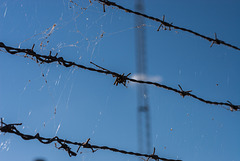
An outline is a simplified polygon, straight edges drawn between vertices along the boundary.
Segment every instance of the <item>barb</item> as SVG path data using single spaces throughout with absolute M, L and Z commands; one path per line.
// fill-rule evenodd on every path
M 103 12 L 107 11 L 105 9 L 105 4 L 103 4 Z M 106 2 L 109 0 L 104 0 Z
M 221 44 L 232 48 L 238 50 L 240 50 L 240 48 L 236 46 L 230 44 L 216 38 L 216 32 L 215 34 L 215 38 L 212 38 L 201 34 L 189 29 L 181 27 L 174 25 L 171 23 L 164 21 L 165 16 L 164 15 L 163 20 L 150 16 L 147 15 L 124 7 L 115 3 L 115 2 L 108 1 L 102 0 L 94 0 L 108 6 L 113 6 L 130 13 L 145 17 L 146 18 L 154 21 L 159 22 L 161 23 L 158 29 L 158 32 L 161 27 L 165 30 L 167 30 L 167 26 L 168 27 L 170 31 L 171 29 L 172 28 L 183 31 L 190 33 L 196 36 L 200 37 L 209 41 L 209 42 L 213 42 L 212 43 L 211 47 L 214 43 L 219 45 Z
M 191 94 L 189 93 L 193 91 L 192 90 L 186 91 L 184 91 L 180 85 L 178 85 L 181 91 L 180 95 L 184 98 L 185 96 Z
M 36 62 L 41 64 L 46 63 L 50 63 L 57 62 L 61 65 L 68 67 L 76 66 L 80 68 L 95 72 L 102 73 L 109 75 L 111 75 L 116 78 L 114 85 L 123 84 L 126 88 L 126 81 L 130 81 L 132 82 L 145 84 L 152 85 L 172 91 L 173 91 L 179 94 L 183 97 L 188 96 L 196 99 L 207 104 L 218 105 L 224 105 L 230 107 L 231 111 L 235 110 L 236 111 L 240 110 L 240 105 L 235 105 L 228 101 L 229 102 L 219 102 L 207 100 L 190 93 L 191 91 L 184 91 L 180 85 L 178 85 L 180 89 L 181 90 L 171 87 L 155 82 L 139 80 L 133 79 L 128 77 L 131 73 L 125 76 L 123 72 L 123 74 L 116 73 L 99 66 L 93 63 L 91 63 L 101 69 L 97 69 L 89 67 L 69 61 L 63 59 L 65 58 L 61 57 L 57 57 L 58 53 L 54 56 L 51 55 L 51 50 L 49 55 L 47 56 L 38 54 L 31 49 L 22 49 L 10 47 L 5 45 L 4 43 L 0 42 L 0 48 L 4 48 L 7 52 L 13 55 L 19 53 L 25 53 L 25 56 L 24 56 L 36 61 Z
M 149 154 L 151 155 L 139 153 L 116 149 L 117 148 L 113 148 L 106 146 L 102 146 L 94 145 L 89 143 L 90 139 L 90 137 L 86 142 L 80 143 L 82 142 L 75 142 L 68 140 L 64 139 L 66 140 L 60 138 L 56 136 L 52 138 L 47 138 L 41 137 L 39 133 L 38 133 L 35 135 L 30 135 L 21 133 L 15 126 L 22 125 L 21 123 L 17 124 L 8 124 L 4 123 L 1 119 L 1 124 L 5 125 L 2 127 L 0 127 L 0 131 L 6 133 L 11 133 L 20 136 L 22 139 L 27 140 L 37 140 L 42 143 L 45 144 L 50 144 L 54 142 L 55 142 L 55 147 L 58 149 L 63 149 L 67 152 L 70 157 L 73 156 L 77 156 L 78 150 L 79 152 L 80 147 L 87 148 L 92 150 L 92 152 L 97 152 L 95 151 L 99 149 L 104 150 L 109 150 L 111 151 L 120 153 L 125 154 L 137 156 L 149 158 L 156 160 L 169 161 L 182 161 L 180 160 L 170 159 L 162 158 L 155 154 Z M 71 151 L 70 145 L 75 145 L 79 147 L 77 151 L 75 153 L 72 149 Z M 60 147 L 57 147 L 56 143 L 60 143 Z

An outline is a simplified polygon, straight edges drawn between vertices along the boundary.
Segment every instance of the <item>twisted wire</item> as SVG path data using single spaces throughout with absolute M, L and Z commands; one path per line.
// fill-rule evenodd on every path
M 211 42 L 211 46 L 209 47 L 212 47 L 214 43 L 215 44 L 219 45 L 221 44 L 237 50 L 240 50 L 240 48 L 224 41 L 217 38 L 216 32 L 215 34 L 215 38 L 212 38 L 199 33 L 194 31 L 193 30 L 182 27 L 177 26 L 172 24 L 173 23 L 166 22 L 164 19 L 162 20 L 158 18 L 151 16 L 135 11 L 132 10 L 124 7 L 114 2 L 103 0 L 94 0 L 103 4 L 104 5 L 117 7 L 117 8 L 133 14 L 145 17 L 146 18 L 154 21 L 159 22 L 161 23 L 158 30 L 158 32 L 160 28 L 162 28 L 166 30 L 168 27 L 169 31 L 172 28 L 186 32 L 190 33 L 194 35 L 202 38 Z
M 25 57 L 31 58 L 32 60 L 36 59 L 36 62 L 41 64 L 46 63 L 50 63 L 57 62 L 61 65 L 65 66 L 66 67 L 71 67 L 75 66 L 83 69 L 100 73 L 103 73 L 107 75 L 111 75 L 116 78 L 114 84 L 114 85 L 118 86 L 118 84 L 122 84 L 125 86 L 127 85 L 127 81 L 131 81 L 132 82 L 145 84 L 152 85 L 172 91 L 173 91 L 179 94 L 183 97 L 188 96 L 198 100 L 207 104 L 218 105 L 224 105 L 229 107 L 232 112 L 233 110 L 237 111 L 240 109 L 240 105 L 235 105 L 230 102 L 231 101 L 223 102 L 219 102 L 207 100 L 195 95 L 189 92 L 193 92 L 191 91 L 184 91 L 180 85 L 178 85 L 180 89 L 178 89 L 165 85 L 155 82 L 140 80 L 133 79 L 128 77 L 131 73 L 130 73 L 126 75 L 117 73 L 109 70 L 105 68 L 99 66 L 91 62 L 94 65 L 100 69 L 97 69 L 90 67 L 85 66 L 80 64 L 76 64 L 75 62 L 65 60 L 63 57 L 57 57 L 58 53 L 54 56 L 51 55 L 51 50 L 49 54 L 50 55 L 40 55 L 33 51 L 34 45 L 33 45 L 32 49 L 23 49 L 6 46 L 3 42 L 0 42 L 0 48 L 4 48 L 7 52 L 13 55 L 17 54 L 18 53 L 25 53 Z
M 37 133 L 36 135 L 30 135 L 21 133 L 16 127 L 17 126 L 22 125 L 22 123 L 14 124 L 5 124 L 1 118 L 1 124 L 0 131 L 4 133 L 11 133 L 21 137 L 22 139 L 27 140 L 37 140 L 42 143 L 45 144 L 50 144 L 54 142 L 55 142 L 55 147 L 59 149 L 63 149 L 67 152 L 70 157 L 73 156 L 77 156 L 78 152 L 81 147 L 83 148 L 87 148 L 92 150 L 92 152 L 95 152 L 100 149 L 103 150 L 109 150 L 115 152 L 142 157 L 144 157 L 156 160 L 156 161 L 160 160 L 165 161 L 180 161 L 182 160 L 168 159 L 164 158 L 159 156 L 155 154 L 155 147 L 153 154 L 146 154 L 134 152 L 127 151 L 125 150 L 121 150 L 119 149 L 106 146 L 102 146 L 94 145 L 89 143 L 90 139 L 90 138 L 85 142 L 76 142 L 64 139 L 62 139 L 56 136 L 52 138 L 46 138 L 39 135 L 41 134 Z M 78 148 L 76 152 L 73 151 L 69 145 L 74 145 L 78 146 Z M 57 147 L 56 143 L 60 143 L 60 147 Z

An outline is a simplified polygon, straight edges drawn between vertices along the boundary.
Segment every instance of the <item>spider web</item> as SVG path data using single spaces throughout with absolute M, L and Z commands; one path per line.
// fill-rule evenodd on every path
M 26 59 L 20 58 L 15 58 L 16 68 L 24 67 L 24 71 L 19 69 L 19 76 L 17 76 L 18 82 L 18 89 L 15 97 L 16 104 L 10 105 L 5 103 L 1 113 L 3 118 L 9 121 L 21 122 L 25 125 L 21 128 L 26 132 L 35 133 L 44 133 L 45 136 L 63 135 L 79 141 L 83 141 L 89 137 L 93 139 L 98 138 L 99 130 L 103 125 L 103 118 L 109 109 L 109 100 L 111 97 L 113 87 L 106 88 L 105 85 L 100 90 L 106 91 L 107 95 L 102 96 L 99 106 L 92 104 L 92 99 L 95 99 L 102 94 L 97 87 L 102 85 L 101 81 L 108 80 L 104 78 L 98 83 L 91 85 L 86 84 L 86 82 L 95 83 L 96 77 L 89 73 L 89 74 L 76 68 L 67 69 L 57 64 L 41 65 Z M 30 7 L 34 6 L 32 12 L 26 10 L 31 5 L 24 2 L 13 1 L 6 1 L 1 7 L 4 11 L 3 18 L 10 19 L 11 10 L 15 2 L 17 7 L 23 15 L 22 19 L 29 27 L 27 33 L 25 30 L 25 35 L 21 35 L 14 40 L 9 40 L 12 44 L 20 48 L 27 48 L 34 45 L 34 50 L 40 54 L 49 54 L 49 50 L 53 54 L 57 53 L 67 59 L 83 64 L 89 64 L 90 61 L 100 60 L 100 62 L 105 62 L 99 50 L 101 46 L 101 41 L 106 37 L 110 37 L 135 28 L 132 25 L 111 29 L 107 33 L 104 29 L 109 29 L 107 25 L 112 23 L 119 11 L 115 10 L 112 12 L 108 11 L 104 13 L 102 11 L 102 6 L 97 3 L 94 4 L 87 1 L 78 1 L 74 2 L 68 1 L 62 1 L 59 6 L 63 10 L 59 13 L 51 10 L 52 5 L 46 8 L 37 2 L 33 2 Z M 10 143 L 18 140 L 12 136 L 8 136 L 5 140 L 1 141 L 1 151 L 10 151 L 15 146 Z M 53 17 L 51 21 L 45 22 L 40 20 L 39 16 L 51 18 L 51 15 L 58 15 Z M 15 111 L 13 115 L 7 114 L 9 106 Z M 85 151 L 81 158 L 84 160 L 91 160 L 85 159 L 85 154 L 89 156 L 91 152 Z M 85 85 L 89 88 L 97 88 L 88 92 L 81 90 L 86 90 Z M 79 129 L 84 129 L 83 133 L 79 134 Z M 14 34 L 18 27 L 12 29 Z M 75 116 L 72 116 L 74 112 L 79 114 Z M 20 22 L 17 26 L 22 27 Z M 96 95 L 91 94 L 97 91 Z M 21 63 L 17 63 L 20 59 Z M 89 77 L 92 81 L 87 79 Z M 22 55 L 17 56 L 22 57 Z
M 146 19 L 146 23 L 139 26 L 135 26 L 133 15 L 121 11 L 115 8 L 105 6 L 106 12 L 103 12 L 103 6 L 96 1 L 80 0 L 71 1 L 65 0 L 54 2 L 45 1 L 41 2 L 35 1 L 31 2 L 12 0 L 5 0 L 0 3 L 0 36 L 6 45 L 24 48 L 30 48 L 35 44 L 34 49 L 37 53 L 48 55 L 50 51 L 70 61 L 89 66 L 91 61 L 99 65 L 121 73 L 132 73 L 132 78 L 147 80 L 161 81 L 166 84 L 174 86 L 178 84 L 205 97 L 220 100 L 227 98 L 237 103 L 239 99 L 239 86 L 235 86 L 240 81 L 238 76 L 239 62 L 239 54 L 226 49 L 214 47 L 209 50 L 209 45 L 202 41 L 191 37 L 183 38 L 185 34 L 166 31 L 156 31 L 159 25 Z M 128 88 L 112 86 L 114 81 L 111 77 L 74 68 L 66 68 L 58 64 L 38 64 L 30 59 L 23 58 L 24 55 L 12 56 L 1 50 L 0 59 L 0 86 L 0 116 L 8 123 L 22 122 L 23 126 L 19 128 L 25 133 L 32 134 L 40 133 L 41 136 L 50 137 L 57 136 L 75 141 L 85 141 L 90 137 L 92 143 L 133 151 L 137 151 L 136 112 L 136 86 L 128 83 Z M 158 154 L 171 158 L 185 158 L 189 160 L 189 152 L 194 160 L 209 160 L 203 157 L 207 155 L 214 160 L 218 151 L 228 154 L 224 156 L 220 155 L 220 159 L 228 156 L 232 160 L 240 158 L 233 147 L 239 147 L 236 143 L 240 139 L 233 140 L 239 135 L 238 124 L 239 118 L 237 113 L 230 114 L 222 109 L 200 103 L 187 98 L 183 100 L 174 94 L 151 87 L 149 91 L 150 104 L 153 123 L 153 145 L 157 150 Z M 36 157 L 41 157 L 52 160 L 137 160 L 133 157 L 103 151 L 94 153 L 88 150 L 82 149 L 83 153 L 75 158 L 69 158 L 65 152 L 59 151 L 52 145 L 42 145 L 36 142 L 25 142 L 15 136 L 0 134 L 0 151 L 2 160 L 15 160 L 21 156 L 21 160 L 32 160 Z M 212 13 L 209 7 L 204 14 L 197 9 L 193 12 L 194 5 L 176 3 L 179 9 L 169 2 L 152 1 L 146 5 L 148 15 L 160 16 L 167 14 L 166 19 L 180 25 L 183 19 L 192 22 L 197 29 L 204 32 L 217 30 L 221 33 L 226 32 L 226 37 L 230 40 L 237 41 L 236 37 L 227 36 L 239 33 L 231 27 L 231 31 L 227 31 L 216 17 L 207 18 Z M 135 66 L 134 33 L 136 29 L 143 27 L 147 29 L 148 70 L 149 76 L 140 76 L 133 73 Z M 114 1 L 129 8 L 134 8 L 134 1 L 126 1 Z M 209 29 L 205 25 L 204 21 L 210 22 L 215 20 L 216 25 Z M 191 12 L 195 16 L 188 16 Z M 200 5 L 206 6 L 203 1 Z M 238 26 L 234 22 L 232 26 Z M 236 132 L 232 135 L 230 131 Z M 189 5 L 189 10 L 185 9 Z

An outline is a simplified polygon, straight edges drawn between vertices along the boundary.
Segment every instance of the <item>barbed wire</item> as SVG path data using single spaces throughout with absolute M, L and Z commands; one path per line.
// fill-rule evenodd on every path
M 0 42 L 0 48 L 4 48 L 5 49 L 7 53 L 14 55 L 18 53 L 25 53 L 24 57 L 29 58 L 36 61 L 36 62 L 41 64 L 46 63 L 50 63 L 57 62 L 61 65 L 65 66 L 66 67 L 73 67 L 75 66 L 83 69 L 100 73 L 103 73 L 107 75 L 111 75 L 116 78 L 114 84 L 114 85 L 118 86 L 118 84 L 122 84 L 126 87 L 128 81 L 145 84 L 152 85 L 172 91 L 173 91 L 179 94 L 183 97 L 188 96 L 196 99 L 207 104 L 218 105 L 224 105 L 230 107 L 231 112 L 232 110 L 239 111 L 240 109 L 240 105 L 235 105 L 230 102 L 231 101 L 223 102 L 219 102 L 207 100 L 197 96 L 189 92 L 193 92 L 190 90 L 186 91 L 185 92 L 179 84 L 179 89 L 178 89 L 165 85 L 155 82 L 140 80 L 133 79 L 128 77 L 131 73 L 127 74 L 127 75 L 114 72 L 95 64 L 91 62 L 90 63 L 94 65 L 100 69 L 96 69 L 94 68 L 85 66 L 80 64 L 76 64 L 75 62 L 64 60 L 64 58 L 62 57 L 58 57 L 57 58 L 58 54 L 57 52 L 53 57 L 50 50 L 49 55 L 42 55 L 38 54 L 34 51 L 33 51 L 35 44 L 33 45 L 31 49 L 23 49 L 6 46 L 3 42 Z
M 212 43 L 211 44 L 210 47 L 212 47 L 214 43 L 215 44 L 219 45 L 221 44 L 232 48 L 238 50 L 240 50 L 240 48 L 238 47 L 225 42 L 224 41 L 217 38 L 217 34 L 215 33 L 214 32 L 215 37 L 213 38 L 206 36 L 192 30 L 182 27 L 177 26 L 172 23 L 167 22 L 164 20 L 165 16 L 164 15 L 162 20 L 158 18 L 147 15 L 124 7 L 108 0 L 94 0 L 102 3 L 105 7 L 105 5 L 109 6 L 113 6 L 130 13 L 132 13 L 136 15 L 145 17 L 146 18 L 154 21 L 159 22 L 161 23 L 157 31 L 162 28 L 162 29 L 167 30 L 171 30 L 171 28 L 187 32 L 199 37 L 200 37 L 207 40 Z
M 88 70 L 106 74 L 109 75 L 109 74 L 116 78 L 114 85 L 122 84 L 126 87 L 126 82 L 127 80 L 133 82 L 146 84 L 153 85 L 159 87 L 179 93 L 182 97 L 189 96 L 194 98 L 200 101 L 204 102 L 208 104 L 220 105 L 224 105 L 228 106 L 233 110 L 239 110 L 240 108 L 239 106 L 235 105 L 234 105 L 229 101 L 227 101 L 227 103 L 222 102 L 218 102 L 206 100 L 190 93 L 192 91 L 184 91 L 180 85 L 178 85 L 180 89 L 180 90 L 155 82 L 139 80 L 133 79 L 128 77 L 131 73 L 125 76 L 123 72 L 123 74 L 116 73 L 99 66 L 91 62 L 92 64 L 96 66 L 101 69 L 97 69 L 90 67 L 85 66 L 80 64 L 76 64 L 75 62 L 67 61 L 62 57 L 57 57 L 58 53 L 54 56 L 51 55 L 51 50 L 48 56 L 38 54 L 33 51 L 34 45 L 33 45 L 32 49 L 22 49 L 5 46 L 4 43 L 0 42 L 0 47 L 4 48 L 7 52 L 11 54 L 23 53 L 27 54 L 23 57 L 33 56 L 30 58 L 34 60 L 34 56 L 36 58 L 36 62 L 41 64 L 46 63 L 50 63 L 57 62 L 61 65 L 65 66 L 66 67 L 76 66 L 80 68 Z
M 42 143 L 45 144 L 50 144 L 54 142 L 55 142 L 55 147 L 58 149 L 62 149 L 66 151 L 70 157 L 73 156 L 77 156 L 78 153 L 81 147 L 91 149 L 93 153 L 100 149 L 103 150 L 109 150 L 115 152 L 142 157 L 146 157 L 148 159 L 153 159 L 157 161 L 159 160 L 166 161 L 180 161 L 182 160 L 168 159 L 164 158 L 159 156 L 155 154 L 155 147 L 153 154 L 146 154 L 134 152 L 126 151 L 127 150 L 122 150 L 106 146 L 101 146 L 90 144 L 90 138 L 85 142 L 74 142 L 69 140 L 63 139 L 60 138 L 56 136 L 52 138 L 46 138 L 42 137 L 38 132 L 36 135 L 30 135 L 21 133 L 16 127 L 17 126 L 22 125 L 22 123 L 12 124 L 7 124 L 3 122 L 3 119 L 1 119 L 1 122 L 0 131 L 4 133 L 11 133 L 20 136 L 22 139 L 27 140 L 37 140 Z M 75 153 L 69 145 L 75 145 L 79 147 Z M 60 147 L 57 147 L 57 143 L 61 144 L 60 145 Z

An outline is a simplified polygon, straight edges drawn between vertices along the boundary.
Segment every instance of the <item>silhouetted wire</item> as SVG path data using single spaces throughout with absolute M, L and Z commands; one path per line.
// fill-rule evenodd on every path
M 109 150 L 111 151 L 120 153 L 125 154 L 137 156 L 144 157 L 156 160 L 171 161 L 182 161 L 180 160 L 170 159 L 162 158 L 155 154 L 155 147 L 153 154 L 144 154 L 140 153 L 132 152 L 127 151 L 109 147 L 107 146 L 102 146 L 94 145 L 89 143 L 90 139 L 90 138 L 85 142 L 79 143 L 81 142 L 74 142 L 69 140 L 63 139 L 60 138 L 56 136 L 52 138 L 46 138 L 42 137 L 38 132 L 36 135 L 30 135 L 21 133 L 16 127 L 17 126 L 22 125 L 22 123 L 12 124 L 5 124 L 1 118 L 1 124 L 0 131 L 4 133 L 11 133 L 20 136 L 22 139 L 27 140 L 33 140 L 35 139 L 44 144 L 50 144 L 54 142 L 55 142 L 55 147 L 59 149 L 63 149 L 67 152 L 70 157 L 73 156 L 77 156 L 77 154 L 82 146 L 82 148 L 87 148 L 92 150 L 92 152 L 95 152 L 100 149 L 103 150 Z M 69 145 L 74 145 L 78 146 L 78 148 L 76 152 L 73 151 Z M 59 146 L 58 148 L 56 143 L 60 143 L 60 148 Z
M 201 34 L 189 29 L 181 27 L 174 25 L 171 23 L 165 21 L 164 19 L 165 15 L 163 18 L 163 20 L 150 16 L 147 15 L 124 7 L 108 0 L 109 1 L 103 0 L 94 0 L 104 4 L 102 5 L 112 6 L 116 7 L 127 12 L 132 13 L 137 15 L 142 16 L 146 18 L 154 21 L 159 22 L 161 23 L 157 31 L 159 31 L 160 28 L 167 29 L 171 30 L 171 28 L 184 31 L 196 35 L 194 36 L 198 36 L 211 42 L 212 42 L 210 46 L 211 48 L 213 45 L 214 44 L 218 44 L 218 45 L 222 44 L 226 46 L 230 47 L 237 50 L 240 50 L 240 48 L 236 46 L 230 44 L 218 39 L 216 33 L 213 34 L 215 34 L 215 38 L 212 38 Z
M 62 57 L 57 57 L 58 53 L 57 52 L 55 56 L 52 56 L 51 51 L 50 51 L 49 55 L 40 55 L 33 51 L 35 44 L 33 45 L 32 49 L 23 49 L 6 46 L 4 43 L 0 42 L 0 48 L 4 48 L 7 52 L 14 55 L 14 54 L 21 53 L 25 53 L 25 57 L 29 58 L 36 61 L 36 62 L 41 64 L 46 63 L 50 63 L 57 62 L 61 65 L 65 66 L 66 67 L 70 67 L 74 66 L 91 71 L 97 72 L 100 73 L 109 74 L 116 78 L 114 84 L 114 85 L 118 86 L 118 84 L 122 84 L 126 87 L 128 81 L 139 83 L 152 85 L 163 88 L 168 90 L 173 91 L 179 94 L 184 98 L 185 96 L 189 96 L 207 104 L 220 105 L 224 105 L 230 107 L 231 111 L 235 110 L 236 111 L 240 109 L 240 105 L 235 105 L 230 102 L 231 101 L 223 102 L 219 102 L 207 100 L 197 96 L 189 92 L 193 92 L 190 90 L 185 92 L 179 84 L 179 90 L 156 82 L 146 81 L 133 79 L 128 77 L 131 73 L 127 74 L 128 75 L 116 73 L 99 66 L 91 62 L 94 65 L 100 69 L 97 69 L 90 67 L 85 66 L 80 64 L 76 64 L 75 62 L 64 60 L 64 58 Z

